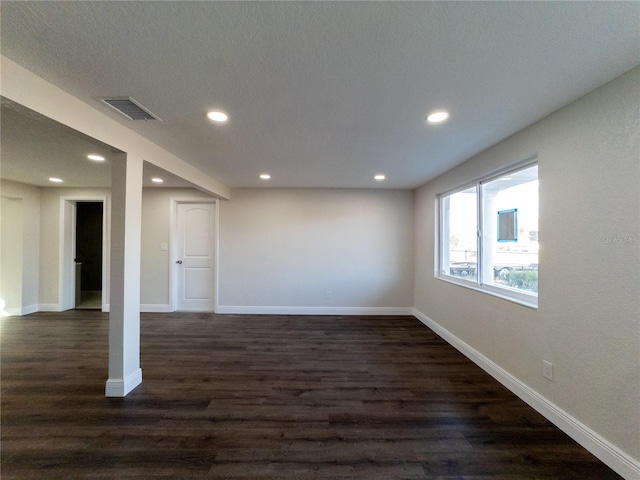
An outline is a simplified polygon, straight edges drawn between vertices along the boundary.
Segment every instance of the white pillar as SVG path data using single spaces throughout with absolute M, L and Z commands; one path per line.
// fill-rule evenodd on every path
M 106 383 L 105 393 L 107 397 L 123 397 L 142 382 L 142 371 L 140 367 L 140 269 L 141 235 L 142 183 L 143 159 L 121 153 L 112 163 L 111 237 L 109 341 L 109 377 Z

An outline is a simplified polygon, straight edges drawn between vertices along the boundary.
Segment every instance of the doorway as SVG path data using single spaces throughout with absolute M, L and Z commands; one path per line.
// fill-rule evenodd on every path
M 172 288 L 171 311 L 214 311 L 216 302 L 217 240 L 217 203 L 213 200 L 199 199 L 195 201 L 173 200 L 171 216 L 172 241 L 171 256 L 172 260 L 171 267 Z
M 60 226 L 62 234 L 60 254 L 59 311 L 80 308 L 100 309 L 104 312 L 109 311 L 108 282 L 108 215 L 106 214 L 107 196 L 80 196 L 78 197 L 61 197 L 61 222 Z
M 103 258 L 103 207 L 101 202 L 77 202 L 76 206 L 75 261 L 76 268 L 75 289 L 75 309 L 102 309 L 102 280 Z

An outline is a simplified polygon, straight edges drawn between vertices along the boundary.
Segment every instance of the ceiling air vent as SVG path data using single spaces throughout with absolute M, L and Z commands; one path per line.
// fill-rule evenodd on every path
M 146 109 L 137 101 L 130 97 L 113 97 L 109 98 L 99 98 L 102 102 L 114 109 L 131 120 L 161 120 L 161 119 Z

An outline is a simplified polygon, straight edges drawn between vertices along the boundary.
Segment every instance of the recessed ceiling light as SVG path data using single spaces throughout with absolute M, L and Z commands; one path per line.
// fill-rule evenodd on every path
M 221 111 L 210 111 L 207 113 L 207 117 L 211 120 L 215 122 L 222 123 L 227 122 L 228 118 L 227 114 Z
M 265 173 L 266 174 L 261 174 L 260 177 L 262 180 L 268 180 L 272 177 L 270 175 Z
M 436 111 L 431 113 L 427 116 L 427 120 L 429 123 L 436 124 L 441 123 L 445 121 L 449 118 L 449 113 L 445 111 Z
M 87 158 L 93 161 L 100 162 L 105 161 L 105 157 L 95 154 L 91 154 L 87 155 Z
M 163 183 L 163 179 L 158 177 L 155 177 L 151 179 L 152 182 L 157 183 Z
M 59 178 L 55 177 L 50 177 L 49 180 L 50 182 L 57 183 L 63 183 L 63 180 Z
M 386 176 L 382 174 L 378 174 L 374 176 L 374 179 L 378 181 L 381 181 L 386 179 Z

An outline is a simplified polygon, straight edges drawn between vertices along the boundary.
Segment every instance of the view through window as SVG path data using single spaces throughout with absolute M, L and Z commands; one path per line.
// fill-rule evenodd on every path
M 538 289 L 538 165 L 529 166 L 478 182 L 474 185 L 440 197 L 440 277 L 447 277 L 468 282 L 477 287 L 518 299 L 536 298 Z

